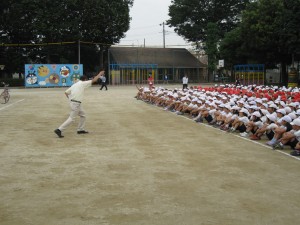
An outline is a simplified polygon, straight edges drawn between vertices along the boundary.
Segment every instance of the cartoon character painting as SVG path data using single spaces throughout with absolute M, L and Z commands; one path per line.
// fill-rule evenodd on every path
M 26 83 L 30 85 L 33 85 L 38 83 L 38 79 L 36 75 L 34 70 L 30 70 L 29 72 L 28 70 L 28 75 L 26 77 Z
M 58 74 L 53 73 L 53 75 L 52 73 L 49 77 L 49 83 L 56 85 L 58 85 L 58 84 L 60 80 L 60 78 Z
M 66 78 L 62 78 L 61 80 L 62 82 L 62 86 L 67 86 L 66 82 L 67 84 L 67 82 Z
M 67 66 L 62 66 L 60 69 L 60 75 L 63 77 L 68 77 L 69 76 L 71 71 L 69 67 Z
M 76 83 L 80 78 L 80 74 L 78 73 L 73 73 L 73 74 L 70 78 L 72 82 L 72 83 Z
M 39 66 L 38 69 L 38 76 L 44 77 L 48 75 L 50 72 L 49 68 L 47 66 L 43 65 L 41 66 Z

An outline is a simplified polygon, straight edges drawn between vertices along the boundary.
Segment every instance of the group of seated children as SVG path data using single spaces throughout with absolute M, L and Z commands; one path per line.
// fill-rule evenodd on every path
M 179 115 L 185 115 L 190 117 L 196 122 L 201 123 L 205 121 L 209 124 L 215 127 L 228 132 L 239 132 L 242 137 L 247 137 L 253 140 L 260 140 L 264 134 L 269 141 L 265 143 L 275 149 L 282 149 L 286 146 L 290 146 L 293 150 L 290 155 L 296 156 L 300 156 L 300 89 L 296 88 L 274 87 L 250 85 L 248 86 L 222 85 L 223 86 L 210 87 L 206 88 L 198 87 L 181 90 L 177 89 L 168 89 L 161 87 L 151 89 L 143 87 L 138 87 L 138 91 L 136 98 L 163 108 Z

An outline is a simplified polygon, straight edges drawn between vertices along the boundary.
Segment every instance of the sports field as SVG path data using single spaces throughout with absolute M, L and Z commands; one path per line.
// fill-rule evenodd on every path
M 98 86 L 87 89 L 83 106 L 87 114 L 87 130 L 91 133 L 82 135 L 76 133 L 76 124 L 69 127 L 64 134 L 65 138 L 58 138 L 53 132 L 69 115 L 69 106 L 63 88 L 37 89 L 12 89 L 10 103 L 0 106 L 1 129 L 0 144 L 0 225 L 157 225 L 293 225 L 300 224 L 300 160 L 289 156 L 287 150 L 281 152 L 272 150 L 264 145 L 264 141 L 256 143 L 233 134 L 220 131 L 205 124 L 198 124 L 189 119 L 135 99 L 136 88 L 131 86 L 123 87 L 109 87 L 109 91 L 101 91 Z

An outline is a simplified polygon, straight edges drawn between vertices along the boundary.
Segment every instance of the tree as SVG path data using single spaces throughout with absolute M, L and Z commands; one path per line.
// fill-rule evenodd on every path
M 218 48 L 217 44 L 219 40 L 219 35 L 218 37 L 219 32 L 217 24 L 213 23 L 208 23 L 207 26 L 206 31 L 207 29 L 207 39 L 205 47 L 205 51 L 208 57 L 208 71 L 211 73 L 216 70 L 216 65 L 218 52 Z
M 199 49 L 203 42 L 206 52 L 208 55 L 208 67 L 210 74 L 215 70 L 217 61 L 218 46 L 220 41 L 226 33 L 236 27 L 240 20 L 241 11 L 245 8 L 249 0 L 229 0 L 225 1 L 219 0 L 173 0 L 172 4 L 169 8 L 169 13 L 170 19 L 166 22 L 170 26 L 175 27 L 175 31 L 186 39 L 191 42 L 196 42 L 197 49 Z
M 239 26 L 231 31 L 225 34 L 225 36 L 221 41 L 219 50 L 220 58 L 224 59 L 226 63 L 225 66 L 228 70 L 231 70 L 234 64 L 246 64 L 247 62 L 247 51 L 244 50 L 242 46 L 243 46 L 243 39 L 240 37 L 242 36 L 241 29 Z
M 133 5 L 133 0 L 84 0 L 86 1 L 73 0 L 1 0 L 0 8 L 1 18 L 0 31 L 1 43 L 10 44 L 36 44 L 36 46 L 25 46 L 19 47 L 19 55 L 28 57 L 34 62 L 50 62 L 58 56 L 58 61 L 67 60 L 72 63 L 77 62 L 77 44 L 69 45 L 53 46 L 47 45 L 44 43 L 73 42 L 83 41 L 91 43 L 96 43 L 86 49 L 81 53 L 86 54 L 81 57 L 97 56 L 99 52 L 113 44 L 118 43 L 128 29 L 130 20 L 129 9 Z M 97 63 L 88 67 L 92 68 L 99 63 L 92 60 L 85 60 L 88 64 Z M 6 44 L 5 48 L 1 47 L 1 54 L 5 54 L 9 49 Z M 6 64 L 10 59 L 5 57 Z M 24 66 L 19 64 L 15 66 Z
M 295 59 L 300 60 L 300 26 L 299 28 L 300 20 L 300 1 L 298 0 L 284 0 L 284 9 L 283 13 L 284 15 L 283 19 L 284 29 L 281 30 L 281 34 L 280 34 L 283 38 L 284 36 L 283 41 L 286 45 L 286 49 L 288 53 L 292 56 L 292 62 L 293 64 Z
M 239 63 L 238 59 L 246 59 L 248 62 L 253 61 L 259 63 L 264 63 L 268 67 L 272 67 L 280 62 L 282 70 L 282 80 L 283 84 L 287 84 L 288 77 L 286 71 L 286 65 L 291 63 L 293 57 L 299 57 L 300 41 L 299 42 L 300 32 L 300 17 L 299 13 L 300 5 L 300 0 L 261 0 L 251 3 L 249 6 L 242 14 L 242 20 L 238 28 L 229 33 L 221 43 L 221 54 L 227 55 L 229 61 Z M 231 51 L 226 48 L 235 46 L 234 50 L 238 53 L 235 57 L 234 53 L 228 54 Z M 236 36 L 233 38 L 226 38 L 226 37 Z
M 218 36 L 223 37 L 225 33 L 233 29 L 239 23 L 240 19 L 240 15 L 241 11 L 245 8 L 249 0 L 229 0 L 225 1 L 219 0 L 173 0 L 172 4 L 169 8 L 169 14 L 170 18 L 167 22 L 168 25 L 175 27 L 175 31 L 186 39 L 191 42 L 205 42 L 207 39 L 207 30 L 206 30 L 208 23 L 213 23 L 217 24 L 219 32 Z

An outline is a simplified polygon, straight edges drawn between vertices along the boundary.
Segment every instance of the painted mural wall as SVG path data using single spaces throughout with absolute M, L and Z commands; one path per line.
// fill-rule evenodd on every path
M 25 87 L 57 87 L 70 86 L 78 80 L 83 74 L 83 64 L 25 64 L 25 77 L 24 75 L 25 83 Z

